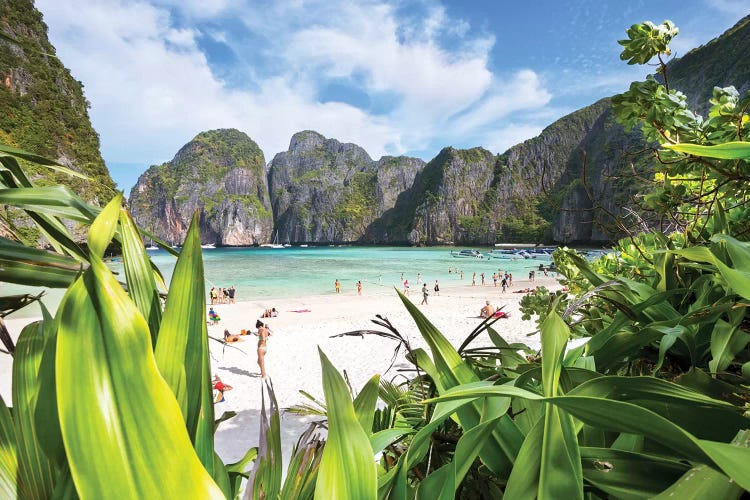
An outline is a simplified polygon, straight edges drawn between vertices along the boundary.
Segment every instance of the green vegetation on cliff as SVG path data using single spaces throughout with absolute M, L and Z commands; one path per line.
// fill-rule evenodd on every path
M 5 0 L 0 3 L 0 32 L 16 41 L 0 40 L 0 141 L 54 159 L 90 177 L 91 181 L 84 181 L 28 164 L 28 171 L 38 185 L 66 184 L 85 199 L 101 205 L 113 197 L 115 187 L 101 156 L 98 135 L 91 126 L 88 114 L 89 104 L 84 97 L 82 84 L 74 79 L 55 54 L 55 50 L 47 38 L 47 26 L 43 23 L 41 13 L 35 9 L 32 0 Z

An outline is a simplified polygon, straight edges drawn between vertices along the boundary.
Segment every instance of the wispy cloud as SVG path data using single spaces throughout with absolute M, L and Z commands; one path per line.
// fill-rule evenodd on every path
M 257 141 L 269 158 L 286 148 L 293 132 L 312 128 L 328 136 L 361 144 L 374 156 L 419 150 L 435 138 L 452 134 L 445 143 L 487 138 L 486 126 L 495 126 L 512 111 L 541 109 L 551 96 L 533 70 L 526 69 L 509 74 L 496 74 L 487 62 L 495 40 L 488 35 L 471 35 L 466 21 L 450 18 L 439 5 L 412 19 L 401 18 L 393 5 L 374 1 L 352 3 L 344 0 L 255 3 L 181 1 L 171 0 L 135 1 L 37 0 L 60 56 L 85 85 L 95 127 L 100 132 L 104 157 L 109 161 L 155 163 L 169 159 L 177 149 L 199 131 L 219 127 L 238 127 Z M 227 71 L 208 59 L 198 42 L 202 35 L 225 44 L 255 67 L 243 69 L 251 78 L 242 86 L 217 77 Z M 373 96 L 389 96 L 387 109 L 367 109 L 334 100 L 320 101 L 320 91 L 327 83 L 344 80 Z M 229 17 L 245 26 L 253 43 L 204 22 Z

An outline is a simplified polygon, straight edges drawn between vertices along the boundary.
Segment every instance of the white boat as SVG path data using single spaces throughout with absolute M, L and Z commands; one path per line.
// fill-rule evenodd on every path
M 301 244 L 300 247 L 303 248 L 308 248 L 308 245 L 306 244 Z
M 211 243 L 207 244 L 203 244 L 202 243 L 201 248 L 206 249 L 214 249 L 216 248 L 215 244 Z
M 271 243 L 261 244 L 260 247 L 262 248 L 281 249 L 285 248 L 285 245 L 279 244 L 278 241 L 278 231 L 276 231 L 273 242 Z
M 527 252 L 531 259 L 542 260 L 552 260 L 552 252 L 555 250 L 545 249 L 538 249 L 532 250 Z
M 525 250 L 507 249 L 502 250 L 494 249 L 487 253 L 489 257 L 503 259 L 516 260 L 529 259 L 530 257 L 529 253 Z
M 153 240 L 150 240 L 150 241 L 149 245 L 144 248 L 147 250 L 157 250 L 160 248 L 153 244 Z
M 483 259 L 486 257 L 482 253 L 476 250 L 465 249 L 458 251 L 451 251 L 450 253 L 452 257 L 457 258 L 466 258 Z

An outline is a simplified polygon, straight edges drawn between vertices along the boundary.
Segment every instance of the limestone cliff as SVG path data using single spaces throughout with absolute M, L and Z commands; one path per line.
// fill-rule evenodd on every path
M 368 227 L 395 204 L 397 196 L 411 185 L 416 174 L 425 164 L 419 159 L 403 157 L 385 157 L 376 162 L 359 146 L 326 138 L 315 131 L 302 131 L 292 137 L 288 151 L 277 154 L 269 165 L 268 182 L 276 229 L 280 242 L 347 242 L 368 241 Z
M 194 210 L 201 212 L 201 238 L 203 242 L 227 246 L 246 246 L 270 241 L 273 224 L 264 169 L 265 163 L 262 151 L 246 134 L 234 129 L 219 129 L 200 133 L 180 150 L 170 162 L 151 167 L 141 176 L 131 192 L 130 209 L 137 223 L 168 242 L 179 243 L 184 239 Z
M 88 201 L 100 206 L 110 200 L 115 192 L 115 187 L 99 151 L 99 137 L 92 127 L 88 115 L 89 104 L 83 94 L 83 86 L 71 76 L 70 72 L 55 55 L 55 49 L 48 40 L 46 26 L 39 11 L 35 8 L 32 0 L 2 0 L 0 4 L 0 32 L 6 37 L 0 39 L 0 142 L 54 159 L 71 168 L 88 176 L 90 180 L 86 181 L 48 170 L 26 166 L 38 185 L 65 184 Z M 21 232 L 21 238 L 30 243 L 40 237 L 36 228 L 11 215 Z

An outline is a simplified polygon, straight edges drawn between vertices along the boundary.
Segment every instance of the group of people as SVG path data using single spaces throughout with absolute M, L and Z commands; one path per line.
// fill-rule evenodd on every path
M 217 288 L 212 286 L 210 293 L 210 305 L 219 304 L 226 304 L 235 303 L 236 290 L 233 284 L 230 288 Z
M 267 352 L 267 343 L 268 337 L 272 334 L 268 325 L 261 320 L 257 320 L 255 326 L 258 331 L 254 334 L 258 336 L 257 351 L 257 363 L 259 367 L 261 378 L 266 379 L 265 356 Z M 213 402 L 219 403 L 224 401 L 224 392 L 234 389 L 231 386 L 223 383 L 218 375 L 215 375 L 213 381 L 213 388 L 217 392 Z M 231 334 L 228 329 L 224 329 L 224 342 L 231 343 L 243 341 L 241 337 L 253 333 L 249 330 L 241 330 L 240 334 Z
M 421 305 L 428 305 L 428 298 L 430 294 L 430 291 L 426 282 L 426 280 L 423 284 L 421 273 L 417 273 L 417 285 L 422 285 L 421 291 L 423 298 Z M 404 278 L 404 274 L 402 272 L 401 277 L 403 281 L 403 295 L 409 296 L 410 286 L 408 278 Z M 440 296 L 440 287 L 438 281 L 439 280 L 435 280 L 434 285 L 432 289 L 436 295 Z
M 358 295 L 362 295 L 363 285 L 361 280 L 358 280 L 355 285 L 356 287 L 357 293 Z M 337 278 L 334 283 L 335 291 L 337 294 L 341 293 L 341 284 L 340 282 Z

